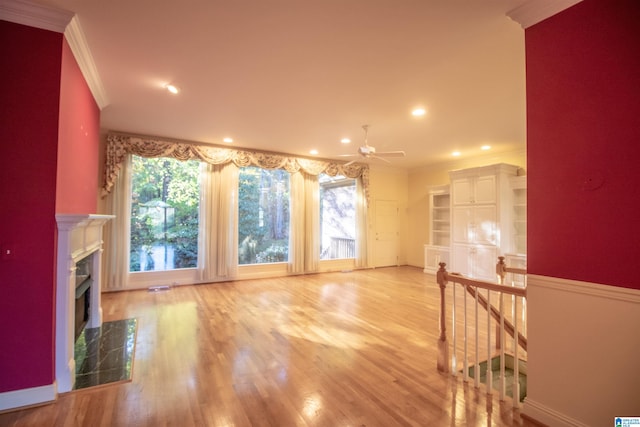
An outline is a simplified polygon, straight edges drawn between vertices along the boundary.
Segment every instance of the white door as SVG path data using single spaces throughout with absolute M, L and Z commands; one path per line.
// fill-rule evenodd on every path
M 397 201 L 380 200 L 376 200 L 375 205 L 375 229 L 374 234 L 375 238 L 374 251 L 374 267 L 394 266 L 398 265 L 398 212 Z

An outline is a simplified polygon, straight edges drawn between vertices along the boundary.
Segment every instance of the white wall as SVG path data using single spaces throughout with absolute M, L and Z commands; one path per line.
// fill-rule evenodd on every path
M 370 196 L 368 213 L 369 225 L 369 240 L 368 244 L 369 250 L 369 258 L 370 264 L 374 254 L 373 254 L 375 230 L 375 212 L 374 208 L 376 200 L 396 201 L 399 209 L 399 226 L 398 261 L 399 265 L 406 265 L 408 261 L 407 252 L 407 244 L 409 237 L 409 229 L 407 217 L 408 185 L 408 171 L 384 166 L 372 165 L 370 171 Z

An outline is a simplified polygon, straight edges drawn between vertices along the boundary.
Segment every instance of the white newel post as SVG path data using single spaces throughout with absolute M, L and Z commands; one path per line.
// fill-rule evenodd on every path
M 55 214 L 58 228 L 57 255 L 56 299 L 56 339 L 55 364 L 57 392 L 65 392 L 73 390 L 75 379 L 75 361 L 74 357 L 75 319 L 76 263 L 82 259 L 92 255 L 91 263 L 92 271 L 91 276 L 89 316 L 86 327 L 93 328 L 101 326 L 102 320 L 101 295 L 101 270 L 102 234 L 103 224 L 115 217 L 111 215 L 80 214 Z

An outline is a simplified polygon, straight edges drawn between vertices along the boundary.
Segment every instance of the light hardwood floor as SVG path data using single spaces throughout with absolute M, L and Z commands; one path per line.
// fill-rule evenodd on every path
M 40 407 L 0 414 L 0 426 L 379 426 L 526 426 L 518 411 L 512 410 L 510 401 L 501 402 L 468 384 L 436 371 L 439 293 L 434 277 L 412 267 L 388 268 L 214 284 L 176 287 L 164 292 L 135 291 L 103 294 L 104 321 L 137 317 L 138 328 L 132 381 L 62 394 L 55 403 Z

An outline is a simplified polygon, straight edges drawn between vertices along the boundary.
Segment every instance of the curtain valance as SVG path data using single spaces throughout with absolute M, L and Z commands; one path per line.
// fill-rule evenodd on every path
M 110 133 L 107 137 L 107 146 L 104 185 L 102 191 L 103 197 L 110 193 L 113 187 L 126 156 L 132 154 L 144 157 L 169 157 L 181 160 L 198 160 L 212 164 L 224 164 L 232 162 L 238 167 L 257 166 L 266 169 L 283 169 L 290 173 L 301 171 L 311 175 L 318 175 L 322 173 L 332 176 L 341 175 L 351 178 L 361 178 L 362 183 L 365 194 L 368 199 L 369 175 L 369 165 L 353 163 L 348 165 L 327 161 L 299 158 L 283 154 L 225 148 L 184 142 L 180 142 L 153 137 L 147 137 Z

